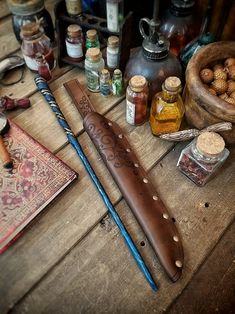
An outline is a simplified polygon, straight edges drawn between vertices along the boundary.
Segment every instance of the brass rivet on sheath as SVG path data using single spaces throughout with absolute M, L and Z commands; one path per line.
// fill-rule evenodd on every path
M 108 122 L 108 125 L 111 126 L 112 126 L 112 122 Z
M 124 135 L 120 134 L 117 136 L 122 139 L 124 137 L 122 136 Z
M 158 197 L 155 195 L 153 195 L 152 199 L 153 197 L 153 200 L 158 200 Z
M 173 236 L 173 240 L 176 242 L 180 241 L 179 240 L 178 236 Z
M 143 180 L 144 183 L 148 183 L 148 181 L 145 177 Z
M 126 150 L 126 152 L 130 153 L 128 152 L 132 151 L 128 148 Z
M 180 260 L 176 260 L 175 263 L 176 266 L 180 268 L 182 267 L 182 262 Z
M 164 219 L 169 219 L 169 215 L 166 213 L 164 213 L 163 216 Z
M 136 163 L 133 165 L 137 168 L 140 166 L 138 165 L 140 164 Z

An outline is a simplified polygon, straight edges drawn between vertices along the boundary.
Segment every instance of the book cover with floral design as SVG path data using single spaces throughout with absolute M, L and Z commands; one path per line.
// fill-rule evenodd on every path
M 11 172 L 7 172 L 2 166 L 0 161 L 0 253 L 3 252 L 11 240 L 15 238 L 18 233 L 58 195 L 63 190 L 77 177 L 77 173 L 69 167 L 47 149 L 39 143 L 14 123 L 10 121 L 10 129 L 7 135 L 4 136 L 4 141 L 10 153 L 14 163 L 14 167 Z

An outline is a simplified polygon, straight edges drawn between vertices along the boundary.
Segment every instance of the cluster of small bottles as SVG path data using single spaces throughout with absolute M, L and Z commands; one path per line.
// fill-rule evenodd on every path
M 153 135 L 159 135 L 165 133 L 169 133 L 178 131 L 184 114 L 184 107 L 182 99 L 180 95 L 181 89 L 181 82 L 179 78 L 175 77 L 168 77 L 162 85 L 162 91 L 156 94 L 153 98 L 150 111 L 150 124 Z M 136 75 L 129 80 L 129 84 L 126 91 L 126 118 L 127 122 L 133 125 L 139 125 L 145 122 L 148 117 L 148 112 L 147 108 L 148 104 L 148 84 L 146 78 L 140 75 Z

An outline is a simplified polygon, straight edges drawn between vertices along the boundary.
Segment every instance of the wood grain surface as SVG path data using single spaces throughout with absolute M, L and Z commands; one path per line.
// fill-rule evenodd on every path
M 193 279 L 194 275 L 207 258 L 234 218 L 235 182 L 235 150 L 231 147 L 231 154 L 223 169 L 216 178 L 202 188 L 198 187 L 177 171 L 176 163 L 184 144 L 175 145 L 152 136 L 148 122 L 138 128 L 128 125 L 125 119 L 125 102 L 124 97 L 117 98 L 112 96 L 107 98 L 88 92 L 85 86 L 84 71 L 68 67 L 53 70 L 53 79 L 49 84 L 63 112 L 102 183 L 144 258 L 159 286 L 159 292 L 153 293 L 134 261 L 124 243 L 116 227 L 108 215 L 105 207 L 76 154 L 68 143 L 53 114 L 41 95 L 36 89 L 33 79 L 34 75 L 27 69 L 23 80 L 11 87 L 0 87 L 0 95 L 8 95 L 16 98 L 26 96 L 30 97 L 32 106 L 26 110 L 17 110 L 6 114 L 10 118 L 79 173 L 79 179 L 65 191 L 38 216 L 22 235 L 4 254 L 0 255 L 0 313 L 140 313 L 164 313 Z M 97 110 L 121 126 L 145 169 L 149 172 L 160 195 L 175 220 L 183 239 L 185 254 L 185 265 L 182 279 L 174 285 L 169 281 L 138 224 L 134 218 L 89 138 L 84 132 L 81 119 L 64 88 L 63 83 L 73 78 L 78 78 Z M 10 16 L 5 9 L 0 12 L 0 34 L 2 42 L 0 49 L 0 59 L 13 52 L 20 54 L 19 45 L 16 41 L 12 32 Z M 47 0 L 46 5 L 51 13 L 55 2 Z M 19 73 L 12 71 L 7 79 L 15 79 Z M 1 0 L 0 8 L 6 8 Z

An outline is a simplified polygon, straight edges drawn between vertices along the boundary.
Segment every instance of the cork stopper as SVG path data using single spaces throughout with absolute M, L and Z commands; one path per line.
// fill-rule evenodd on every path
M 225 147 L 225 143 L 222 137 L 218 134 L 214 132 L 203 132 L 203 133 L 199 135 L 197 139 L 196 146 L 199 152 L 208 157 L 215 157 L 221 154 L 223 151 Z
M 86 53 L 86 57 L 94 61 L 99 60 L 101 55 L 100 50 L 99 48 L 88 48 L 88 49 Z
M 130 80 L 129 84 L 132 90 L 136 92 L 140 92 L 143 91 L 144 87 L 145 87 L 147 82 L 145 77 L 140 75 L 136 75 L 134 76 L 130 79 Z
M 32 23 L 28 23 L 22 26 L 21 29 L 21 36 L 25 37 L 29 37 L 34 35 L 38 33 L 40 31 L 40 27 L 39 23 L 33 22 Z
M 102 75 L 108 75 L 109 73 L 110 72 L 106 69 L 103 69 L 101 72 Z
M 81 27 L 79 25 L 75 24 L 72 24 L 68 26 L 67 31 L 69 36 L 74 37 L 80 36 L 80 35 L 82 31 Z
M 87 31 L 86 34 L 87 38 L 91 40 L 96 40 L 97 36 L 97 32 L 96 29 L 91 29 Z
M 171 76 L 169 77 L 165 80 L 164 85 L 165 89 L 171 92 L 175 92 L 179 90 L 181 87 L 181 82 L 179 78 L 174 76 Z
M 108 39 L 108 47 L 115 48 L 117 48 L 119 45 L 119 38 L 116 36 L 110 36 Z

